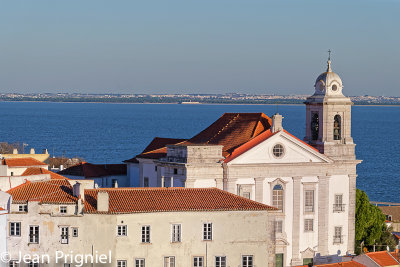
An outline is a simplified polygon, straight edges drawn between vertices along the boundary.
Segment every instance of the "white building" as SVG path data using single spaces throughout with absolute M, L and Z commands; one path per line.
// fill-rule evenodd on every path
M 356 167 L 361 161 L 355 159 L 355 145 L 351 136 L 351 100 L 342 93 L 342 81 L 338 75 L 331 70 L 331 63 L 329 59 L 327 71 L 318 76 L 315 85 L 315 93 L 306 100 L 306 136 L 303 141 L 284 130 L 281 115 L 276 114 L 271 118 L 261 113 L 226 113 L 210 126 L 197 135 L 187 140 L 165 139 L 156 138 L 141 154 L 135 157 L 139 162 L 140 186 L 184 186 L 189 188 L 216 187 L 280 209 L 275 224 L 277 241 L 276 248 L 276 266 L 283 266 L 308 264 L 318 252 L 320 255 L 345 254 L 354 252 L 355 218 Z M 128 169 L 136 167 L 128 162 Z
M 71 186 L 71 180 L 55 179 L 45 182 L 29 182 L 7 192 L 13 197 L 9 211 L 7 236 L 8 248 L 12 261 L 18 261 L 20 251 L 22 255 L 50 255 L 46 258 L 40 259 L 40 264 L 31 266 L 72 266 L 79 262 L 61 258 L 56 264 L 56 252 L 74 255 L 80 253 L 86 255 L 103 254 L 107 255 L 106 264 L 86 264 L 82 266 L 107 267 L 128 267 L 161 266 L 168 267 L 241 266 L 246 267 L 274 265 L 274 239 L 273 228 L 275 208 L 243 198 L 215 188 L 124 188 L 87 189 L 78 183 Z

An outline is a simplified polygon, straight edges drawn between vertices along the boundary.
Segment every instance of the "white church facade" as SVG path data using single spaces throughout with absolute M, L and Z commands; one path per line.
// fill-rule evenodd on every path
M 327 70 L 318 77 L 315 83 L 315 93 L 306 99 L 306 135 L 303 140 L 292 135 L 283 128 L 283 116 L 276 114 L 270 118 L 262 113 L 226 113 L 210 126 L 190 139 L 155 138 L 143 152 L 131 160 L 127 160 L 128 168 L 135 168 L 139 162 L 140 187 L 164 186 L 169 187 L 216 187 L 277 208 L 281 211 L 276 216 L 275 225 L 275 244 L 276 266 L 291 266 L 307 264 L 317 255 L 329 255 L 353 253 L 354 249 L 355 225 L 356 167 L 361 161 L 355 158 L 355 145 L 351 136 L 351 100 L 342 93 L 342 81 L 338 75 L 332 71 L 330 59 Z

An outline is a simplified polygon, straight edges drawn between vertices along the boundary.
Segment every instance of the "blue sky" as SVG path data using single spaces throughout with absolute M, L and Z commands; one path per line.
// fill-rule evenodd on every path
M 398 73 L 400 66 L 400 0 L 292 1 L 243 0 L 163 1 L 104 1 L 100 0 L 70 1 L 41 0 L 29 1 L 0 1 L 0 92 L 69 92 L 110 93 L 214 93 L 237 92 L 265 94 L 312 94 L 315 78 L 326 69 L 327 50 L 332 49 L 333 70 L 343 78 L 345 95 L 386 95 L 399 96 Z

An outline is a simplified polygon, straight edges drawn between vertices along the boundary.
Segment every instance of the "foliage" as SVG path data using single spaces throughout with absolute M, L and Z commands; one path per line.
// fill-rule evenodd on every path
M 1 142 L 0 145 L 0 154 L 11 154 L 13 153 L 13 149 L 16 148 L 19 152 L 19 154 L 22 150 L 22 146 L 18 143 L 12 144 L 5 142 Z
M 355 241 L 356 246 L 355 250 L 358 255 L 361 251 L 361 243 L 365 247 L 370 251 L 373 249 L 374 245 L 376 245 L 375 250 L 385 250 L 387 245 L 393 250 L 395 243 L 391 233 L 392 229 L 387 227 L 385 221 L 385 216 L 380 209 L 376 206 L 370 204 L 369 199 L 367 195 L 364 191 L 357 189 L 356 196 L 356 213 L 355 226 L 356 230 L 355 237 Z

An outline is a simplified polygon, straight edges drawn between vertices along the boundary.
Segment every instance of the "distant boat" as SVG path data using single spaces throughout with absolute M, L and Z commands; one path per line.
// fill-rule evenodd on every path
M 180 102 L 180 104 L 200 104 L 200 102 L 198 102 L 192 101 L 194 102 L 190 101 L 188 102 Z

